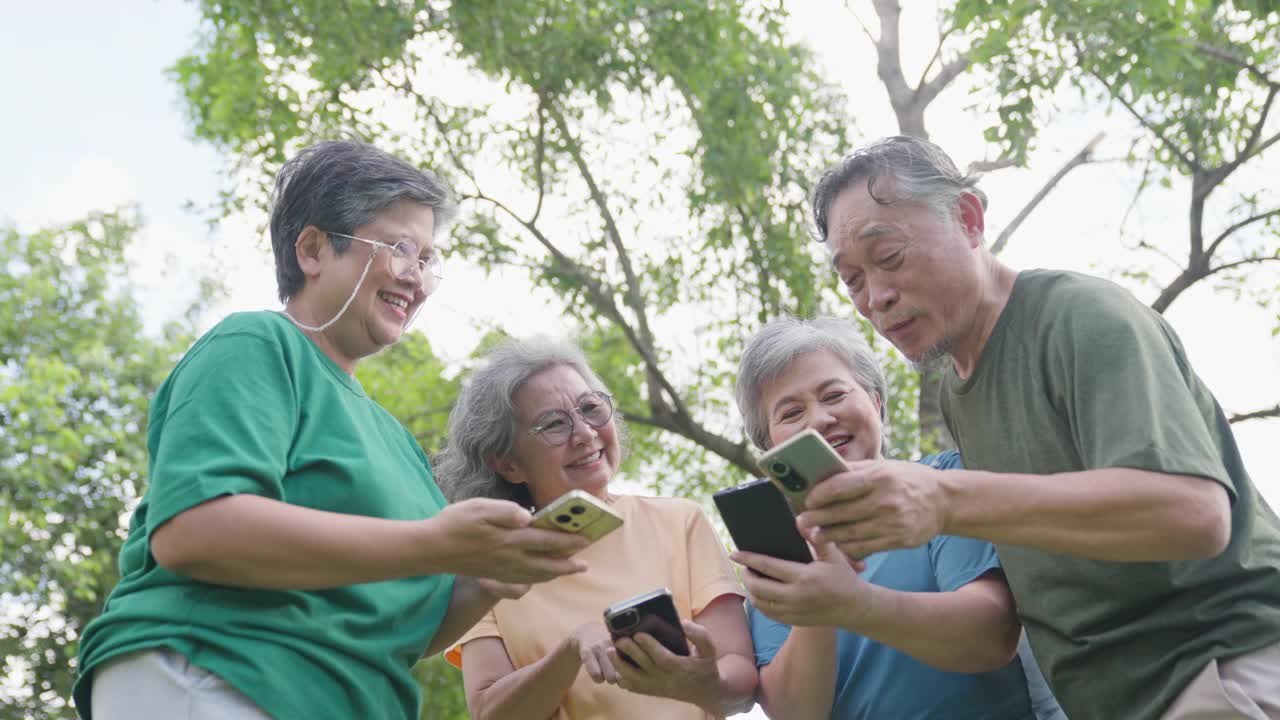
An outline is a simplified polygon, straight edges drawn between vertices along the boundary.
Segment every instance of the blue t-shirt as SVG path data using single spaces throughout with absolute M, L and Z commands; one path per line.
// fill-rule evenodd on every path
M 1018 657 L 999 670 L 985 673 L 952 673 L 933 668 L 897 650 L 848 631 L 838 630 L 836 691 L 830 717 L 841 720 L 895 718 L 910 720 L 933 718 L 952 720 L 1029 720 L 1034 718 L 1026 678 Z M 992 544 L 967 538 L 939 535 L 921 547 L 877 553 L 867 557 L 863 577 L 876 585 L 909 592 L 945 592 L 955 590 L 1000 566 Z M 769 664 L 790 633 L 790 626 L 770 619 L 753 607 L 748 606 L 757 667 Z M 953 451 L 921 460 L 941 470 L 960 466 L 958 453 Z

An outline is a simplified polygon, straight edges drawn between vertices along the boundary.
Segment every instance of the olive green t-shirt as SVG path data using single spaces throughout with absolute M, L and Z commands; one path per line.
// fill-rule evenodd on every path
M 227 681 L 276 718 L 347 718 L 401 720 L 417 716 L 420 692 L 409 671 L 441 624 L 452 590 L 452 575 L 426 576 L 309 591 L 244 589 L 198 582 L 160 568 L 149 550 L 150 533 L 175 515 L 218 496 L 250 493 L 313 509 L 408 521 L 432 517 L 446 505 L 416 439 L 289 321 L 276 313 L 243 313 L 230 316 L 197 341 L 158 390 L 152 402 L 148 429 L 149 485 L 132 518 L 119 561 L 121 578 L 100 615 L 84 629 L 79 656 L 80 675 L 74 694 L 79 713 L 88 720 L 93 667 L 121 653 L 167 645 Z
M 1201 476 L 1222 484 L 1231 497 L 1232 535 L 1226 551 L 1210 560 L 1167 562 L 1105 562 L 1001 544 L 997 549 L 1037 658 L 1066 714 L 1074 720 L 1157 718 L 1210 659 L 1230 657 L 1280 642 L 1280 522 L 1249 480 L 1223 410 L 1191 368 L 1179 340 L 1162 317 L 1111 282 L 1074 273 L 1038 270 L 1022 272 L 971 377 L 962 381 L 951 368 L 942 388 L 942 409 L 968 469 L 1041 475 L 1113 467 Z

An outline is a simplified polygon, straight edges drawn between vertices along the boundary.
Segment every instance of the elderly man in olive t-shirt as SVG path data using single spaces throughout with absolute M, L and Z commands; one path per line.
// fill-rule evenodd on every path
M 1220 718 L 1280 718 L 1280 521 L 1251 483 L 1223 412 L 1191 367 L 1178 338 L 1162 317 L 1110 282 L 1063 271 L 1014 271 L 998 262 L 984 246 L 985 197 L 939 148 L 920 139 L 899 137 L 877 143 L 846 158 L 822 176 L 814 195 L 815 222 L 841 281 L 861 314 L 918 365 L 949 357 L 941 398 L 945 418 L 969 470 L 944 473 L 916 463 L 873 461 L 859 463 L 815 488 L 799 521 L 855 558 L 891 548 L 916 546 L 939 532 L 995 542 L 1036 656 L 1063 708 L 1072 719 L 1205 720 Z

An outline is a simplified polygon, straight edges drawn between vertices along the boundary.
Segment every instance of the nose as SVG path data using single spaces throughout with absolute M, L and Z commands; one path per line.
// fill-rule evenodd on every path
M 835 416 L 823 403 L 817 403 L 812 411 L 807 414 L 809 421 L 806 426 L 820 432 L 833 425 L 838 421 Z
M 875 282 L 869 275 L 866 280 L 867 286 L 866 290 L 868 304 L 871 310 L 877 312 L 885 312 L 891 309 L 897 303 L 899 296 L 897 290 L 889 282 Z
M 592 441 L 598 434 L 598 430 L 585 421 L 580 414 L 575 412 L 577 416 L 573 420 L 573 424 L 571 430 L 571 439 L 574 444 L 579 444 Z

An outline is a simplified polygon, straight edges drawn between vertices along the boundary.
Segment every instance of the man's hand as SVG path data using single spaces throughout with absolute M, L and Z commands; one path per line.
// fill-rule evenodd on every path
M 849 557 L 859 559 L 875 552 L 920 546 L 945 529 L 948 513 L 947 498 L 939 483 L 940 471 L 920 463 L 883 460 L 849 462 L 849 470 L 833 476 L 816 485 L 808 495 L 805 510 L 797 518 L 802 531 L 818 527 L 815 543 L 833 542 Z
M 516 584 L 538 583 L 585 570 L 586 564 L 570 557 L 590 544 L 586 539 L 575 534 L 529 527 L 531 516 L 528 511 L 509 501 L 486 499 L 473 499 L 447 506 L 434 517 L 421 522 L 431 524 L 431 541 L 436 544 L 434 550 L 442 556 L 446 572 Z

